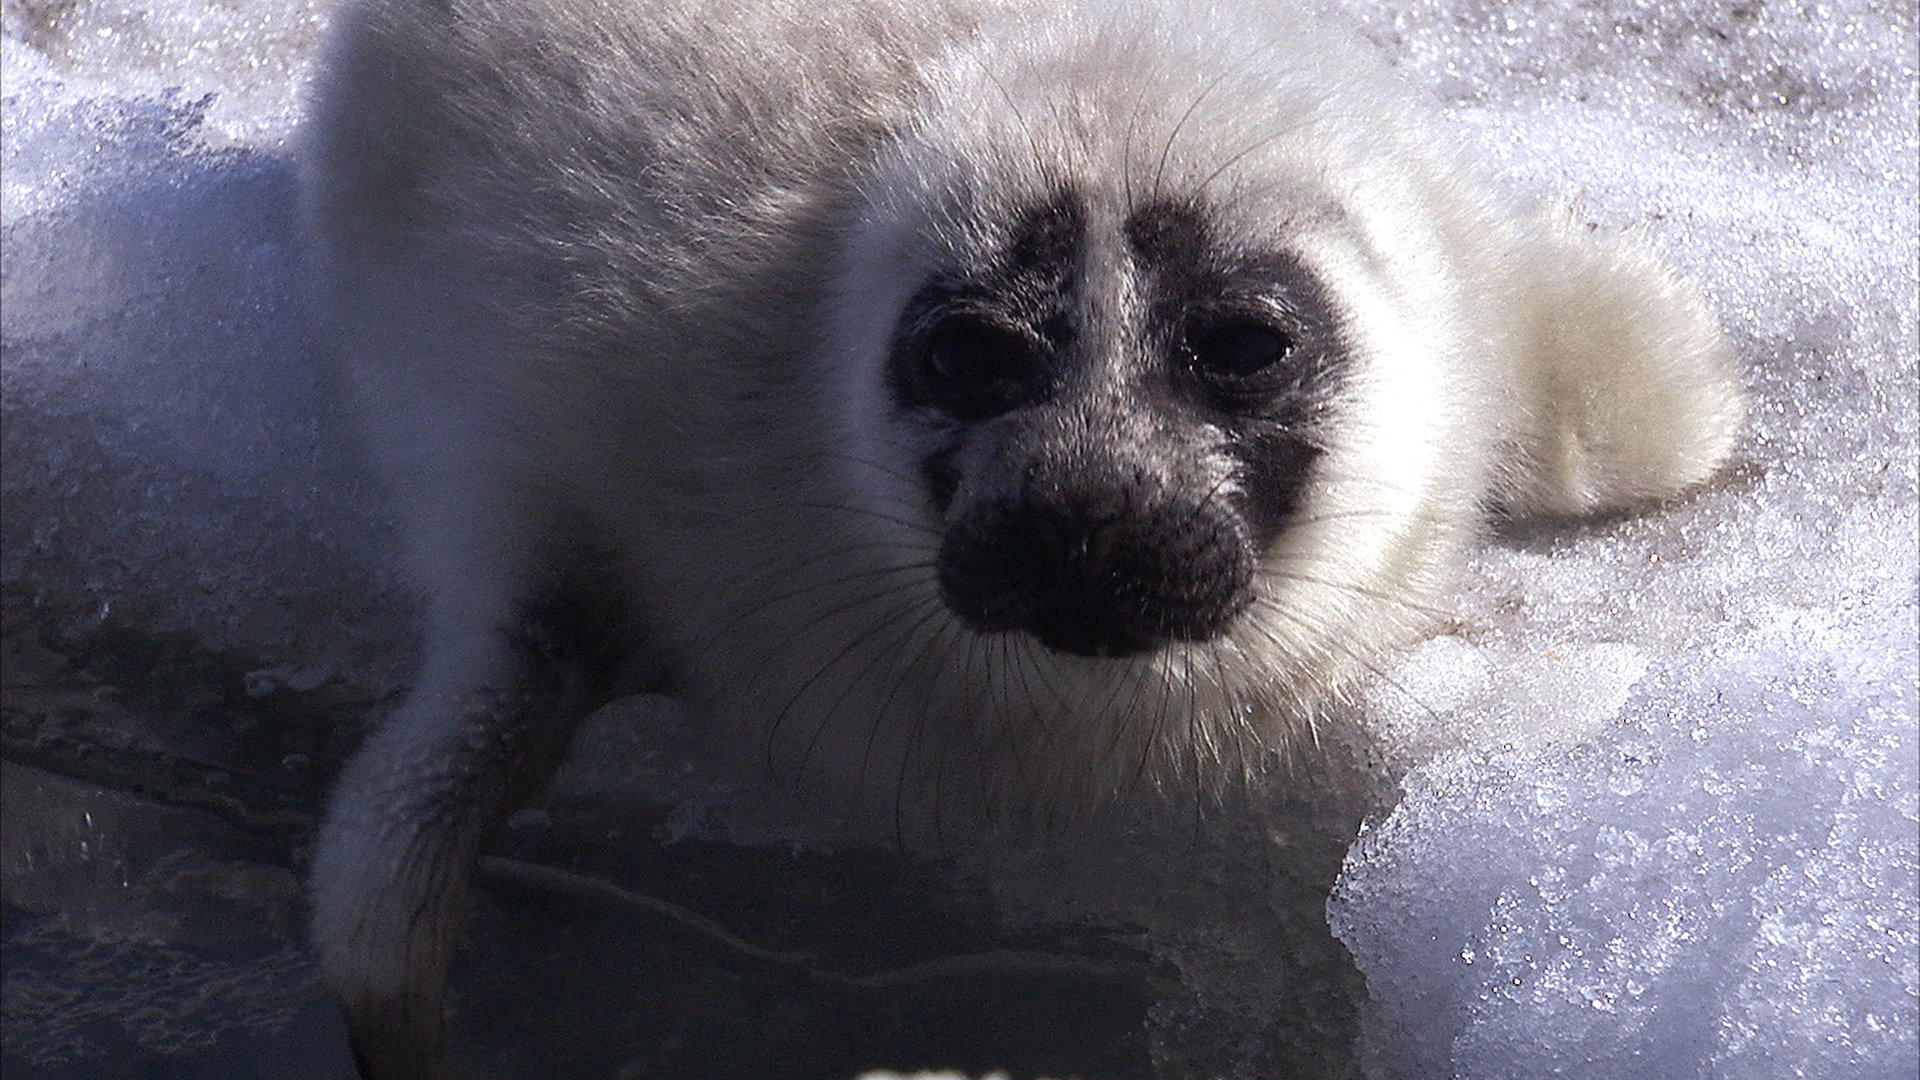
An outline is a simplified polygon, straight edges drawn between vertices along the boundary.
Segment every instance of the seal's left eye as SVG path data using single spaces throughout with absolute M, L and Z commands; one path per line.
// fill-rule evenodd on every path
M 1204 380 L 1235 383 L 1257 377 L 1285 360 L 1293 352 L 1294 342 L 1289 335 L 1277 328 L 1260 323 L 1240 322 L 1210 328 L 1189 339 L 1188 349 L 1195 372 Z

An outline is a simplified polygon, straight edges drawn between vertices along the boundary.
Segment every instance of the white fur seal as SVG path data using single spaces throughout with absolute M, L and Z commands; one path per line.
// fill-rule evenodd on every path
M 1637 242 L 1496 212 L 1365 54 L 1331 41 L 1269 2 L 945 0 L 360 0 L 343 11 L 304 148 L 304 190 L 324 318 L 405 523 L 412 573 L 428 600 L 427 657 L 412 697 L 347 767 L 320 834 L 314 868 L 315 940 L 367 1077 L 422 1077 L 436 1071 L 442 983 L 476 852 L 510 807 L 562 758 L 579 718 L 616 694 L 649 687 L 680 695 L 789 777 L 908 816 L 1089 803 L 1133 787 L 1203 791 L 1300 730 L 1378 654 L 1414 634 L 1485 513 L 1599 512 L 1664 497 L 1706 477 L 1728 452 L 1743 410 L 1728 348 L 1699 297 Z

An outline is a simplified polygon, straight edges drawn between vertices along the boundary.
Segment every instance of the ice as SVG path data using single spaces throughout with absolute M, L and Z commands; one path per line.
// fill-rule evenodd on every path
M 1648 227 L 1702 281 L 1738 340 L 1758 403 L 1750 435 L 1726 481 L 1648 520 L 1508 537 L 1478 558 L 1462 605 L 1469 632 L 1425 643 L 1373 696 L 1389 744 L 1408 761 L 1400 802 L 1350 849 L 1328 913 L 1368 980 L 1361 1058 L 1369 1076 L 1906 1077 L 1916 1075 L 1917 838 L 1915 464 L 1915 38 L 1911 8 L 1598 4 L 1564 9 L 1430 4 L 1372 16 L 1373 34 L 1487 143 L 1516 189 L 1584 192 L 1593 220 Z
M 350 470 L 351 442 L 329 410 L 321 373 L 311 361 L 299 302 L 292 222 L 292 174 L 285 147 L 318 37 L 317 5 L 8 4 L 5 10 L 4 274 L 0 302 L 5 350 L 5 582 L 71 630 L 120 619 L 146 631 L 186 633 L 209 647 L 334 664 L 360 648 L 349 628 L 386 626 L 386 637 L 357 655 L 392 652 L 393 614 L 380 614 L 377 521 Z
M 331 5 L 310 0 L 265 4 L 183 2 L 155 5 L 132 3 L 68 3 L 57 0 L 18 0 L 5 8 L 9 95 L 28 85 L 62 84 L 66 95 L 126 100 L 186 91 L 196 98 L 213 95 L 202 138 L 216 145 L 275 143 L 284 135 L 297 110 L 305 77 L 324 29 L 324 14 Z M 25 110 L 9 113 L 10 125 L 29 118 Z
M 1756 399 L 1733 466 L 1705 490 L 1642 518 L 1502 531 L 1468 567 L 1455 630 L 1414 647 L 1368 694 L 1374 751 L 1392 789 L 1343 858 L 1325 915 L 1367 982 L 1358 1024 L 1360 1066 L 1369 1077 L 1911 1077 L 1920 1072 L 1920 737 L 1916 452 L 1920 285 L 1915 9 L 1907 3 L 1774 4 L 1324 0 L 1429 92 L 1514 197 L 1579 207 L 1598 226 L 1643 229 L 1702 285 L 1731 330 Z M 73 630 L 124 625 L 258 658 L 262 688 L 393 680 L 409 653 L 375 502 L 363 491 L 302 322 L 287 147 L 328 4 L 200 0 L 163 4 L 8 3 L 4 60 L 4 578 L 9 597 Z M 1194 855 L 1190 836 L 1131 838 L 1170 855 L 1008 859 L 1006 902 L 1057 915 L 1075 895 L 1085 911 L 1136 926 L 1200 1004 L 1156 1011 L 1163 1046 L 1296 1036 L 1313 990 L 1275 973 L 1295 934 L 1275 871 L 1297 853 L 1262 825 L 1253 840 Z M 1286 1054 L 1224 1050 L 1192 1056 L 1245 1076 Z M 711 791 L 685 816 L 710 831 Z
M 1369 975 L 1371 1062 L 1385 1075 L 1539 1076 L 1543 1060 L 1567 1076 L 1911 1076 L 1915 1046 L 1913 678 L 1898 656 L 1911 648 L 1915 611 L 1909 599 L 1848 620 L 1792 615 L 1760 627 L 1742 644 L 1699 664 L 1672 664 L 1646 677 L 1599 738 L 1548 759 L 1529 751 L 1459 754 L 1421 766 L 1407 778 L 1405 801 L 1351 850 L 1333 908 L 1335 925 Z M 1838 643 L 1832 653 L 1808 659 L 1824 640 Z

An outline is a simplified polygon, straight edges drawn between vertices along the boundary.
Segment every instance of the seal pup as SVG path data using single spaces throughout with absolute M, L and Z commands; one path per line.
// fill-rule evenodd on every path
M 782 778 L 912 835 L 982 813 L 1019 819 L 1143 792 L 1205 795 L 1310 729 L 1322 706 L 1427 624 L 1451 568 L 1490 514 L 1595 513 L 1642 505 L 1703 480 L 1727 454 L 1743 410 L 1728 348 L 1700 297 L 1641 243 L 1498 208 L 1370 58 L 1272 3 L 973 0 L 355 0 L 341 13 L 302 149 L 304 202 L 325 336 L 341 359 L 375 459 L 394 489 L 411 575 L 425 599 L 425 656 L 412 696 L 355 754 L 334 793 L 315 846 L 314 939 L 365 1076 L 387 1080 L 437 1072 L 442 986 L 474 861 L 487 837 L 560 761 L 582 716 L 621 693 L 676 694 Z

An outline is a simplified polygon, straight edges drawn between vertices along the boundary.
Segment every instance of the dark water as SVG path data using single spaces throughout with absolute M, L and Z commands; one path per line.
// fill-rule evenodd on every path
M 1119 1078 L 1153 1076 L 1144 1024 L 1170 977 L 1107 932 L 1077 927 L 1009 934 L 985 904 L 898 855 L 746 849 L 695 841 L 661 844 L 659 808 L 575 800 L 521 815 L 494 848 L 450 990 L 450 1059 L 459 1077 L 847 1078 L 874 1067 Z M 4 1070 L 7 1078 L 270 1078 L 342 1080 L 352 1075 L 339 1022 L 321 995 L 302 938 L 306 845 L 325 786 L 374 701 L 335 686 L 289 689 L 247 679 L 248 664 L 197 653 L 189 644 L 101 633 L 83 641 L 58 639 L 19 604 L 9 604 L 6 632 L 0 882 L 4 884 Z

